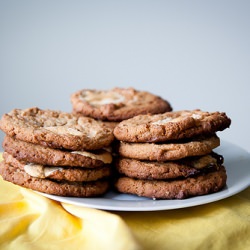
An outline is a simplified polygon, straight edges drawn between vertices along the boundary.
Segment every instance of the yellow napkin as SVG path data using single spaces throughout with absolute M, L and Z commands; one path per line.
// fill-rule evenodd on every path
M 130 227 L 145 250 L 174 250 L 178 249 L 197 250 L 250 250 L 250 187 L 244 191 L 230 198 L 216 202 L 204 205 L 188 208 L 154 212 L 134 212 L 130 213 L 124 212 L 117 212 L 125 221 Z
M 63 204 L 48 199 L 32 191 L 4 181 L 0 175 L 0 249 L 29 250 L 70 249 L 119 250 L 130 250 L 140 249 L 130 230 L 123 220 L 117 215 L 99 210 L 74 206 L 67 204 Z
M 114 250 L 119 249 L 123 250 L 130 249 L 140 249 L 129 229 L 124 222 L 119 216 L 99 210 L 74 206 L 66 204 L 62 204 L 48 199 L 27 189 L 21 188 L 5 181 L 0 177 L 0 249 L 12 249 L 16 250 L 23 249 L 47 249 L 101 249 Z
M 74 206 L 53 201 L 27 189 L 19 187 L 5 181 L 0 177 L 0 249 L 33 249 L 99 249 L 116 250 L 143 249 L 148 250 L 175 249 L 194 249 L 215 250 L 219 249 L 250 250 L 250 188 L 232 197 L 216 202 L 196 207 L 173 210 L 149 212 L 106 212 L 94 209 Z

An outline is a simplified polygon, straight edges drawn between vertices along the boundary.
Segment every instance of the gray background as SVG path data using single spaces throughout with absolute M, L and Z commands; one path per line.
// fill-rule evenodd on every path
M 223 139 L 234 143 L 250 151 L 249 136 L 249 127 L 250 121 L 249 106 L 250 53 L 249 49 L 250 39 L 250 1 L 159 1 L 138 0 L 110 1 L 45 0 L 41 1 L 29 0 L 0 0 L 0 116 L 14 108 L 26 108 L 34 106 L 58 110 L 71 111 L 70 94 L 82 88 L 109 89 L 116 86 L 125 87 L 132 86 L 140 90 L 146 90 L 161 96 L 169 101 L 175 110 L 200 108 L 209 111 L 225 111 L 232 120 L 231 128 L 217 134 Z M 4 135 L 1 131 L 0 136 L 1 142 Z

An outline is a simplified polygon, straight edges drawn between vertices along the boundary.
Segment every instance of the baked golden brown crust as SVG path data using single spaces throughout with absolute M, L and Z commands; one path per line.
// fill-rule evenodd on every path
M 8 135 L 17 139 L 21 140 L 54 148 L 63 148 L 71 150 L 93 150 L 102 148 L 110 145 L 114 138 L 113 134 L 113 130 L 102 123 L 91 118 L 76 116 L 72 114 L 58 111 L 46 110 L 42 110 L 38 108 L 30 108 L 25 110 L 17 109 L 12 110 L 9 114 L 4 114 L 0 121 L 0 129 L 4 131 Z
M 44 193 L 56 195 L 61 196 L 84 197 L 93 197 L 103 195 L 109 188 L 109 182 L 105 180 L 100 180 L 92 182 L 80 182 L 58 181 L 54 181 L 50 179 L 44 179 L 32 177 L 23 171 L 19 169 L 14 168 L 9 164 L 2 162 L 0 164 L 0 173 L 5 180 L 23 187 L 29 188 L 33 190 L 39 191 Z
M 231 120 L 227 117 L 225 113 L 217 112 L 206 112 L 199 110 L 191 110 L 193 111 L 181 110 L 183 111 L 167 112 L 163 114 L 153 115 L 139 115 L 130 119 L 121 122 L 115 127 L 114 132 L 115 138 L 122 141 L 131 142 L 159 142 L 172 140 L 176 140 L 188 138 L 192 138 L 199 135 L 208 136 L 213 134 L 218 131 L 221 131 L 230 126 Z
M 185 178 L 196 175 L 201 173 L 212 169 L 216 171 L 223 162 L 223 157 L 214 153 L 210 154 L 196 157 L 190 157 L 183 159 L 179 160 L 162 162 L 152 161 L 143 161 L 121 157 L 117 159 L 115 164 L 117 172 L 122 175 L 133 178 L 140 179 L 159 180 L 179 178 Z
M 151 198 L 162 199 L 183 199 L 194 196 L 203 195 L 216 192 L 220 190 L 225 187 L 227 178 L 225 169 L 222 165 L 217 171 L 207 173 L 196 176 L 183 179 L 165 180 L 149 180 L 135 179 L 128 177 L 119 177 L 115 184 L 115 186 L 119 192 L 138 195 Z
M 94 181 L 105 178 L 110 177 L 111 173 L 111 166 L 107 165 L 101 167 L 88 169 L 90 168 L 65 167 L 57 166 L 58 167 L 45 165 L 36 164 L 19 160 L 18 160 L 11 155 L 4 151 L 3 156 L 5 163 L 10 164 L 14 168 L 19 169 L 34 177 L 45 179 L 45 178 L 50 179 L 62 181 L 63 180 L 74 182 L 79 182 Z
M 83 150 L 82 154 L 72 151 L 56 149 L 51 148 L 37 144 L 21 141 L 11 137 L 6 136 L 3 141 L 2 145 L 5 151 L 14 156 L 15 158 L 29 162 L 45 165 L 59 166 L 76 167 L 81 167 L 94 168 L 103 166 L 105 164 L 110 164 L 112 161 L 106 162 L 100 159 L 104 157 L 112 160 L 112 154 L 102 149 L 90 152 L 84 151 Z
M 116 88 L 109 90 L 100 90 L 86 89 L 80 90 L 76 92 L 71 95 L 71 100 L 73 108 L 73 112 L 76 113 L 102 120 L 113 121 L 121 121 L 135 116 L 141 114 L 155 114 L 167 112 L 172 110 L 172 108 L 168 102 L 160 97 L 145 91 L 139 91 L 132 88 Z
M 194 139 L 194 140 L 182 143 L 183 142 L 169 143 L 163 143 L 159 144 L 155 143 L 134 143 L 122 142 L 117 146 L 119 155 L 124 157 L 142 160 L 159 161 L 175 160 L 183 158 L 192 156 L 196 156 L 208 154 L 212 152 L 212 150 L 220 145 L 220 139 L 215 135 L 209 138 L 201 139 Z

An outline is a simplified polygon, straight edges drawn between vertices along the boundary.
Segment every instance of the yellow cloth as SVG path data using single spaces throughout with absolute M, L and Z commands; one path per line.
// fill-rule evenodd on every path
M 16 250 L 23 249 L 27 250 L 32 249 L 42 250 L 46 249 L 99 249 L 116 250 L 143 249 L 147 250 L 174 249 L 205 249 L 214 250 L 221 249 L 250 250 L 250 188 L 232 197 L 216 202 L 196 207 L 173 210 L 149 212 L 106 212 L 94 209 L 74 206 L 53 201 L 27 189 L 19 187 L 5 181 L 0 177 L 0 249 L 12 249 Z
M 178 249 L 197 250 L 250 250 L 250 187 L 244 191 L 230 198 L 204 205 L 195 207 L 174 210 L 153 212 L 117 212 L 125 221 L 132 230 L 139 241 L 145 250 L 180 250 Z
M 21 188 L 5 181 L 0 177 L 0 249 L 10 249 L 17 250 L 22 249 L 29 250 L 67 249 L 103 249 L 108 250 L 139 249 L 137 244 L 129 229 L 121 218 L 116 215 L 102 211 L 88 208 L 83 208 L 66 204 L 62 204 L 48 199 L 27 189 Z

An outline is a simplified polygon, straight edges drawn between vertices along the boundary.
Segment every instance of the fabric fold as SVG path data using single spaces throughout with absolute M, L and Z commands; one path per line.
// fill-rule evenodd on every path
M 238 194 L 226 199 L 204 205 L 181 209 L 152 212 L 134 212 L 130 213 L 124 212 L 117 212 L 117 214 L 123 218 L 127 224 L 132 230 L 142 245 L 144 250 L 157 249 L 171 250 L 180 249 L 225 250 L 223 249 L 242 250 L 250 250 L 250 188 L 247 189 Z
M 94 209 L 74 206 L 53 201 L 27 189 L 19 187 L 5 181 L 0 177 L 0 249 L 4 249 L 8 250 L 15 249 L 25 250 L 34 249 L 40 250 L 47 249 L 82 249 L 125 250 L 129 249 L 133 250 L 140 249 L 136 241 L 129 228 L 119 216 L 107 212 Z
M 0 249 L 11 250 L 34 250 L 66 249 L 109 250 L 135 250 L 139 249 L 150 250 L 164 250 L 187 249 L 194 250 L 198 249 L 209 250 L 227 249 L 232 250 L 250 250 L 250 187 L 236 195 L 226 199 L 204 205 L 174 210 L 147 212 L 108 212 L 96 209 L 81 207 L 51 200 L 33 191 L 26 189 L 5 181 L 0 177 Z

